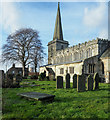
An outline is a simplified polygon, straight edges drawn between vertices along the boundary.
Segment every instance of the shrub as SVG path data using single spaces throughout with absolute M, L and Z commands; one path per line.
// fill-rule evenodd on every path
M 13 79 L 14 75 L 15 74 L 8 74 L 8 78 L 11 79 Z
M 27 79 L 31 79 L 31 76 L 28 76 Z
M 39 75 L 39 78 L 38 76 L 39 81 L 41 81 L 45 80 L 46 76 L 46 72 L 45 71 Z
M 37 75 L 33 75 L 29 77 L 32 79 L 38 79 L 38 76 Z
M 49 81 L 49 76 L 46 76 L 46 81 Z

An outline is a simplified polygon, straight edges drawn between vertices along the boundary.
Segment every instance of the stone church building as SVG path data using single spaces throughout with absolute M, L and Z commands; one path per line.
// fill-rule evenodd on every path
M 61 22 L 60 7 L 58 2 L 58 7 L 56 20 L 54 32 L 53 40 L 48 43 L 48 65 L 41 66 L 40 69 L 40 73 L 46 71 L 46 75 L 50 77 L 50 79 L 54 79 L 58 76 L 63 76 L 65 82 L 65 77 L 67 73 L 69 73 L 71 77 L 71 81 L 72 83 L 72 78 L 74 74 L 80 74 L 78 75 L 85 74 L 86 76 L 90 74 L 92 75 L 96 72 L 98 72 L 101 79 L 99 80 L 102 82 L 110 83 L 110 42 L 109 40 L 97 38 L 87 42 L 83 43 L 70 47 L 68 41 L 65 41 L 63 38 L 62 26 Z

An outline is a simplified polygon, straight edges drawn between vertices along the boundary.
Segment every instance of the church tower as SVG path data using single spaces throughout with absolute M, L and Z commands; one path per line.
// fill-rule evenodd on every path
M 60 4 L 58 1 L 58 7 L 56 19 L 55 25 L 54 32 L 53 40 L 48 43 L 48 64 L 53 64 L 52 58 L 54 57 L 52 56 L 55 56 L 56 51 L 59 50 L 67 48 L 69 44 L 68 45 L 68 41 L 63 40 L 63 34 L 61 21 L 60 8 Z

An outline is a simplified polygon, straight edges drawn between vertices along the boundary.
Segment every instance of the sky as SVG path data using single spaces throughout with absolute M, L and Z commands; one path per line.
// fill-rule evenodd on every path
M 4 44 L 6 44 L 6 40 L 9 34 L 13 33 L 17 30 L 21 28 L 31 28 L 36 30 L 39 31 L 39 35 L 43 45 L 45 49 L 46 54 L 48 55 L 48 48 L 47 46 L 48 42 L 52 40 L 53 38 L 55 23 L 57 12 L 58 3 L 56 2 L 0 2 L 0 53 L 1 55 L 1 49 Z M 107 39 L 108 37 L 108 3 L 106 2 L 60 2 L 60 8 L 62 25 L 63 33 L 63 38 L 69 42 L 70 46 L 77 45 L 78 43 L 82 43 L 90 40 L 98 38 L 96 37 Z M 6 65 L 4 65 L 0 64 L 0 69 L 6 70 Z M 45 57 L 46 61 L 44 64 L 46 64 L 47 60 L 47 56 L 46 58 Z M 16 66 L 20 66 L 18 63 Z M 12 66 L 8 65 L 8 68 Z

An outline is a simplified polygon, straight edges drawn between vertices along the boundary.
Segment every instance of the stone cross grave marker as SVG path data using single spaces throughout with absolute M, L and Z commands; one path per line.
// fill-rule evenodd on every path
M 57 76 L 56 85 L 57 90 L 59 88 L 63 88 L 63 77 L 61 76 Z
M 85 91 L 85 75 L 77 75 L 77 90 L 78 92 Z
M 94 83 L 92 76 L 90 74 L 87 78 L 87 90 L 93 90 L 93 81 Z
M 66 75 L 66 88 L 70 88 L 70 74 L 68 72 Z
M 74 74 L 73 77 L 73 88 L 77 88 L 77 74 Z

